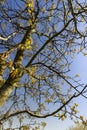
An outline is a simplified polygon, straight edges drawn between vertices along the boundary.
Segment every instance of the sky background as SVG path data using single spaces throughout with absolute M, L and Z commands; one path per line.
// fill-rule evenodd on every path
M 85 56 L 81 53 L 79 53 L 75 58 L 72 64 L 71 65 L 71 75 L 75 76 L 74 75 L 79 73 L 80 75 L 79 79 L 80 79 L 83 84 L 84 82 L 84 85 L 87 84 L 87 56 Z M 59 130 L 66 130 L 70 127 L 74 125 L 75 125 L 73 121 L 72 122 L 70 118 L 69 118 L 63 121 L 59 120 L 56 118 L 49 117 L 49 118 L 43 120 L 46 121 L 47 121 L 47 127 L 46 125 L 45 130 L 54 130 L 52 129 Z M 74 101 L 78 103 L 78 107 L 77 108 L 79 111 L 79 115 L 83 115 L 86 119 L 87 117 L 87 99 L 84 99 L 84 98 L 80 96 L 79 98 L 74 99 Z

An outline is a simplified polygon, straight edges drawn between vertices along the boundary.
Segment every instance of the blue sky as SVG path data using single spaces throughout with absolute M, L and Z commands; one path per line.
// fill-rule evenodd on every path
M 70 71 L 71 75 L 75 76 L 74 75 L 78 73 L 80 74 L 79 80 L 80 78 L 81 82 L 82 83 L 87 84 L 87 57 L 85 56 L 81 53 L 79 53 L 75 58 L 72 64 L 71 65 L 71 73 Z M 50 117 L 52 118 L 47 118 L 46 121 L 47 121 L 47 125 L 45 129 L 46 130 L 54 130 L 52 129 L 59 130 L 65 130 L 69 128 L 71 126 L 75 125 L 73 121 L 72 122 L 70 118 L 69 118 L 64 121 L 59 120 L 56 118 L 54 118 Z M 87 118 L 87 106 L 86 108 L 87 104 L 87 100 L 80 96 L 79 98 L 74 99 L 74 101 L 78 103 L 78 108 L 77 108 L 79 111 L 79 113 L 77 114 L 82 115 L 86 118 Z

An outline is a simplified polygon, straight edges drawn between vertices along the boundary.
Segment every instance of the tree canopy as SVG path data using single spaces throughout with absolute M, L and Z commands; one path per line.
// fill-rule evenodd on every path
M 72 119 L 77 118 L 75 119 L 80 119 L 85 123 L 82 116 L 78 117 L 77 115 L 77 109 L 78 103 L 72 103 L 71 101 L 75 98 L 79 97 L 80 95 L 87 99 L 86 93 L 87 85 L 83 84 L 79 82 L 78 78 L 81 74 L 75 74 L 75 76 L 70 76 L 70 66 L 74 58 L 78 53 L 83 53 L 85 57 L 87 54 L 86 50 L 87 42 L 87 4 L 86 0 L 51 0 L 5 0 L 0 2 L 0 114 L 1 112 L 0 119 L 0 123 L 3 130 L 3 124 L 8 121 L 12 126 L 12 121 L 14 117 L 19 119 L 22 123 L 27 118 L 31 119 L 36 117 L 39 118 L 44 118 L 54 116 L 58 118 L 63 120 L 69 116 Z M 29 127 L 25 129 L 29 129 L 32 123 L 30 123 L 27 127 Z M 42 126 L 45 127 L 45 122 L 42 122 Z

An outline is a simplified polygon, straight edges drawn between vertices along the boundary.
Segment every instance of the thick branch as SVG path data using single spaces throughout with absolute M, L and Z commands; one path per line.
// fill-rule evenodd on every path
M 19 68 L 21 67 L 22 63 L 22 58 L 19 57 L 23 57 L 23 54 L 24 50 L 18 49 L 15 57 L 13 65 L 14 65 L 16 71 L 17 68 L 18 70 L 17 74 L 16 72 L 16 77 L 12 78 L 11 73 L 8 78 L 4 84 L 4 85 L 0 87 L 0 105 L 1 107 L 8 98 L 14 89 L 15 87 L 14 83 L 17 82 L 18 82 L 22 75 L 22 73 L 21 73 Z M 31 31 L 31 29 L 29 28 L 24 37 L 21 43 L 24 44 L 25 44 L 26 40 L 26 39 Z M 19 74 L 18 73 L 20 73 L 20 77 Z

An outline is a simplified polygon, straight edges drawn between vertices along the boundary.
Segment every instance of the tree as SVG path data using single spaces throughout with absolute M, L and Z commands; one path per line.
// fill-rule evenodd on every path
M 69 128 L 69 130 L 86 130 L 87 128 L 87 126 L 85 126 L 81 123 L 76 124 L 74 127 Z
M 85 98 L 87 98 L 85 95 L 87 85 L 81 84 L 78 80 L 79 74 L 76 74 L 74 77 L 69 75 L 71 62 L 73 61 L 74 56 L 76 56 L 77 52 L 81 52 L 86 55 L 85 49 L 87 45 L 86 42 L 87 34 L 86 36 L 87 30 L 86 23 L 87 11 L 86 2 L 85 0 L 81 1 L 75 0 L 41 0 L 23 0 L 15 1 L 7 0 L 0 3 L 0 48 L 0 105 L 0 109 L 1 113 L 0 118 L 1 128 L 5 121 L 9 121 L 12 126 L 12 120 L 14 117 L 20 120 L 22 117 L 22 122 L 26 119 L 26 115 L 30 120 L 30 117 L 45 118 L 50 116 L 54 116 L 60 119 L 64 120 L 67 116 L 74 117 L 78 118 L 82 120 L 81 115 L 79 118 L 76 114 L 77 112 L 76 107 L 78 106 L 76 103 L 72 104 L 71 101 L 81 95 Z M 42 126 L 46 125 L 43 121 Z M 83 29 L 80 27 L 84 25 Z

